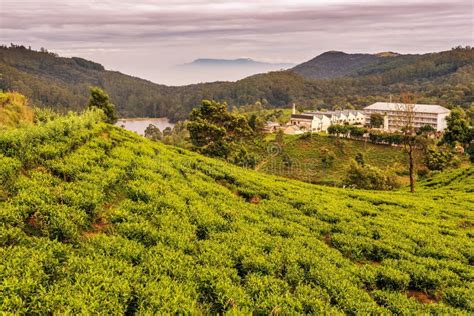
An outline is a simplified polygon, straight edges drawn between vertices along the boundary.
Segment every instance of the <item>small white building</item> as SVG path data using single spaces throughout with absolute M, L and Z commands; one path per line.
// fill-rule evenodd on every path
M 377 102 L 365 108 L 364 109 L 368 125 L 370 123 L 370 115 L 374 113 L 378 113 L 384 116 L 384 130 L 391 131 L 399 130 L 401 128 L 407 125 L 409 118 L 406 111 L 412 111 L 413 128 L 419 128 L 426 125 L 432 126 L 437 131 L 444 131 L 447 126 L 446 118 L 450 113 L 451 111 L 439 105 L 434 105 L 420 104 L 408 105 L 400 103 Z
M 300 114 L 292 114 L 290 120 L 290 125 L 299 127 L 301 131 L 310 132 L 315 132 L 326 131 L 328 127 L 332 124 L 331 120 L 329 116 L 311 113 L 304 113 Z
M 326 132 L 329 126 L 337 124 L 341 125 L 348 124 L 352 125 L 356 124 L 365 125 L 365 116 L 363 112 L 354 110 L 343 110 L 344 111 L 310 112 L 305 112 L 301 114 L 292 114 L 290 120 L 290 125 L 300 127 L 300 129 L 309 132 Z
M 266 133 L 272 133 L 276 132 L 280 129 L 281 125 L 279 123 L 270 121 L 267 121 L 264 126 L 263 128 L 263 132 Z

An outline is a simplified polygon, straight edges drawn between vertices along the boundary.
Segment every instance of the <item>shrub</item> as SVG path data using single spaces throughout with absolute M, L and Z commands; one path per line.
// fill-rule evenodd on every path
M 453 158 L 453 155 L 449 149 L 443 148 L 430 147 L 427 150 L 425 158 L 425 163 L 429 170 L 442 170 L 448 167 L 450 163 Z
M 407 289 L 410 282 L 410 276 L 406 273 L 400 271 L 389 267 L 382 266 L 377 274 L 376 281 L 378 287 L 384 289 L 394 290 L 398 291 L 402 291 Z
M 444 300 L 451 305 L 455 307 L 461 308 L 469 311 L 474 312 L 474 303 L 473 299 L 474 295 L 474 288 L 453 287 L 448 289 L 444 292 Z
M 336 158 L 336 156 L 333 151 L 323 150 L 321 154 L 321 160 L 322 164 L 326 167 L 331 167 L 333 164 Z
M 346 177 L 343 182 L 347 186 L 364 189 L 379 190 L 390 190 L 398 187 L 401 185 L 399 183 L 393 175 L 378 168 L 368 165 L 362 166 L 353 161 L 350 166 L 349 170 L 347 172 Z

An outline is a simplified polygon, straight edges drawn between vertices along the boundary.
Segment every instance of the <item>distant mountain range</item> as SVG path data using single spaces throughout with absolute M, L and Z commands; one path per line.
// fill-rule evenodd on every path
M 174 67 L 173 71 L 169 72 L 169 76 L 176 76 L 176 78 L 185 78 L 189 81 L 194 82 L 227 81 L 236 81 L 246 77 L 260 73 L 265 73 L 271 71 L 276 71 L 288 69 L 295 66 L 295 64 L 283 63 L 270 63 L 258 61 L 249 58 L 229 59 L 220 59 L 200 58 L 202 59 L 197 59 L 190 63 L 182 64 Z
M 226 59 L 220 59 L 200 58 L 202 59 L 197 59 L 190 63 L 179 65 L 179 67 L 224 67 L 235 66 L 242 67 L 240 66 L 259 67 L 269 67 L 273 69 L 273 70 L 278 69 L 287 69 L 295 66 L 295 64 L 287 63 L 271 63 L 256 61 L 250 58 Z
M 294 102 L 307 108 L 361 107 L 378 100 L 383 101 L 402 92 L 414 92 L 418 97 L 420 102 L 441 104 L 447 106 L 459 105 L 468 107 L 473 102 L 474 88 L 474 48 L 457 48 L 449 51 L 417 55 L 401 55 L 391 52 L 375 54 L 349 54 L 341 52 L 326 52 L 307 62 L 296 66 L 290 70 L 274 71 L 250 76 L 234 82 L 216 82 L 174 87 L 162 85 L 114 71 L 105 70 L 102 65 L 80 58 L 63 58 L 51 53 L 34 51 L 21 46 L 8 47 L 0 46 L 0 90 L 15 90 L 27 95 L 34 104 L 64 110 L 80 110 L 86 106 L 90 86 L 100 86 L 109 93 L 122 117 L 157 117 L 166 116 L 173 120 L 185 119 L 192 108 L 199 105 L 202 99 L 212 99 L 227 103 L 231 106 L 240 106 L 254 103 L 258 101 L 268 107 L 283 107 Z M 253 66 L 262 63 L 248 59 L 226 60 L 200 59 L 190 64 L 207 70 L 188 70 L 187 75 L 197 74 L 203 77 L 203 82 L 213 78 L 212 69 L 232 69 L 236 65 L 249 64 Z

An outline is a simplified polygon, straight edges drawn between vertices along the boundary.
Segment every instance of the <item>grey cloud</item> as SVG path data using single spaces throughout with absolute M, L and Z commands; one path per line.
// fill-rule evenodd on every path
M 158 1 L 144 0 L 130 1 L 76 0 L 66 1 L 0 0 L 2 12 L 0 23 L 0 41 L 42 46 L 71 54 L 75 51 L 115 69 L 125 68 L 133 74 L 157 80 L 153 73 L 152 63 L 158 68 L 175 63 L 181 63 L 200 57 L 228 58 L 247 57 L 272 61 L 301 62 L 325 50 L 334 49 L 352 51 L 364 51 L 399 50 L 403 52 L 423 52 L 433 50 L 449 49 L 452 45 L 473 45 L 472 3 L 468 0 L 387 1 L 377 0 L 359 2 L 355 0 L 338 0 L 336 4 L 325 4 L 321 1 L 297 0 L 258 1 L 244 0 L 235 1 L 177 0 Z M 136 66 L 122 64 L 127 59 L 137 60 Z

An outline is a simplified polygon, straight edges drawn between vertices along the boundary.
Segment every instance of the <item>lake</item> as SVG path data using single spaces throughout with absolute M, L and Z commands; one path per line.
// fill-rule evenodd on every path
M 169 122 L 169 119 L 165 117 L 161 118 L 141 118 L 119 119 L 115 125 L 125 128 L 127 130 L 135 132 L 140 135 L 144 135 L 144 132 L 148 125 L 152 124 L 159 128 L 162 132 L 165 128 L 169 127 L 173 128 L 174 124 Z

